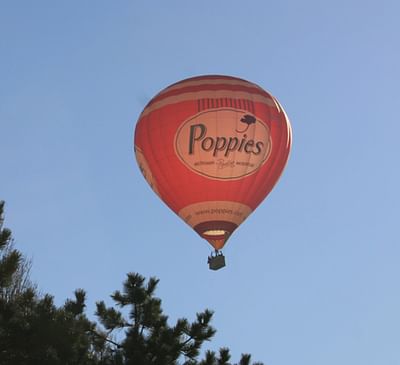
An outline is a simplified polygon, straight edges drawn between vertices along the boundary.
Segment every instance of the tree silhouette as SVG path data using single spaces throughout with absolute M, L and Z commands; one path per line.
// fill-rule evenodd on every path
M 63 306 L 57 307 L 49 294 L 40 295 L 34 285 L 21 286 L 12 296 L 0 296 L 0 365 L 189 365 L 231 365 L 229 348 L 221 348 L 218 352 L 206 351 L 201 357 L 201 349 L 205 342 L 210 341 L 216 332 L 211 323 L 213 312 L 207 309 L 196 314 L 196 319 L 191 322 L 184 318 L 179 318 L 172 326 L 168 322 L 168 316 L 163 313 L 160 299 L 156 297 L 155 293 L 159 280 L 152 277 L 147 280 L 139 273 L 129 273 L 124 283 L 121 291 L 117 290 L 111 295 L 116 307 L 107 307 L 104 301 L 96 302 L 96 315 L 99 323 L 89 320 L 85 313 L 85 291 L 81 289 L 76 290 L 73 299 L 66 300 Z M 0 202 L 0 293 L 8 292 L 9 288 L 15 286 L 15 280 L 19 280 L 17 273 L 24 261 L 23 256 L 18 250 L 11 248 L 12 242 L 11 231 L 3 227 L 3 214 L 4 202 Z M 250 355 L 243 354 L 238 365 L 250 365 Z

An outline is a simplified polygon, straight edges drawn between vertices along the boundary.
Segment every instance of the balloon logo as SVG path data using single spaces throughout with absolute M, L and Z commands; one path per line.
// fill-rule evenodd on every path
M 241 122 L 247 124 L 247 127 L 242 131 L 235 130 L 238 131 L 236 132 L 242 133 L 246 132 L 250 125 L 250 124 L 254 124 L 256 121 L 255 117 L 251 115 L 247 114 L 242 118 L 240 120 Z
M 271 95 L 255 84 L 235 77 L 211 75 L 196 77 L 184 80 L 169 86 L 154 97 L 143 110 L 136 125 L 134 143 L 137 162 L 145 178 L 151 187 L 164 202 L 202 237 L 212 245 L 218 254 L 210 260 L 210 268 L 215 269 L 225 265 L 223 256 L 218 252 L 238 226 L 251 214 L 270 192 L 279 178 L 286 164 L 291 146 L 291 127 L 287 116 L 279 102 Z
M 255 125 L 249 133 L 245 133 L 249 126 L 243 131 L 237 131 L 238 122 L 244 118 L 235 110 L 227 108 L 218 108 L 220 109 L 202 112 L 184 122 L 177 131 L 175 142 L 177 154 L 181 161 L 195 172 L 213 179 L 224 180 L 233 180 L 254 173 L 268 158 L 271 148 L 270 132 L 267 126 L 259 120 L 256 126 L 256 118 L 253 117 Z M 219 134 L 219 130 L 224 132 Z

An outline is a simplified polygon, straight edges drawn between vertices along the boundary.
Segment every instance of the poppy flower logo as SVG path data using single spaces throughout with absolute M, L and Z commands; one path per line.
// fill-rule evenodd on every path
M 247 125 L 246 126 L 244 130 L 240 130 L 236 129 L 236 132 L 241 133 L 245 133 L 248 129 L 251 124 L 255 124 L 256 123 L 256 119 L 254 116 L 247 114 L 240 119 L 241 120 L 239 121 L 243 123 Z

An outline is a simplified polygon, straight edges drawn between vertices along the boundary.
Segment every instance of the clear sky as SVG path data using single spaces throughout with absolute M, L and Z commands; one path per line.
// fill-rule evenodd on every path
M 0 4 L 0 198 L 6 201 L 6 225 L 13 230 L 17 247 L 34 260 L 32 276 L 43 292 L 51 292 L 59 305 L 80 286 L 88 291 L 88 313 L 93 314 L 95 301 L 105 299 L 120 286 L 129 270 L 161 278 L 158 294 L 171 321 L 183 315 L 193 320 L 195 313 L 209 307 L 215 311 L 214 324 L 218 331 L 210 349 L 229 346 L 236 360 L 243 351 L 268 365 L 335 365 L 339 364 L 400 365 L 400 347 L 399 132 L 400 30 L 398 1 L 266 1 L 205 0 L 201 1 L 32 1 L 4 0 Z M 137 168 L 133 153 L 133 131 L 140 112 L 153 95 L 175 81 L 202 74 L 226 74 L 248 79 L 270 91 L 285 107 L 293 126 L 293 147 L 289 163 L 277 187 L 251 217 L 235 232 L 224 250 L 228 266 L 217 272 L 208 271 L 206 260 L 211 248 L 175 215 L 154 195 Z

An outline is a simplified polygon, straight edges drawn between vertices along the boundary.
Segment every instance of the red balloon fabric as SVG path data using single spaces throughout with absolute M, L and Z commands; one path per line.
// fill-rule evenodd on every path
M 217 250 L 222 248 L 231 234 L 257 207 L 273 188 L 285 167 L 291 147 L 291 127 L 288 117 L 276 98 L 255 84 L 235 77 L 214 75 L 190 78 L 176 83 L 163 90 L 150 101 L 141 113 L 136 126 L 134 142 L 137 162 L 145 178 L 152 188 L 169 207 Z

